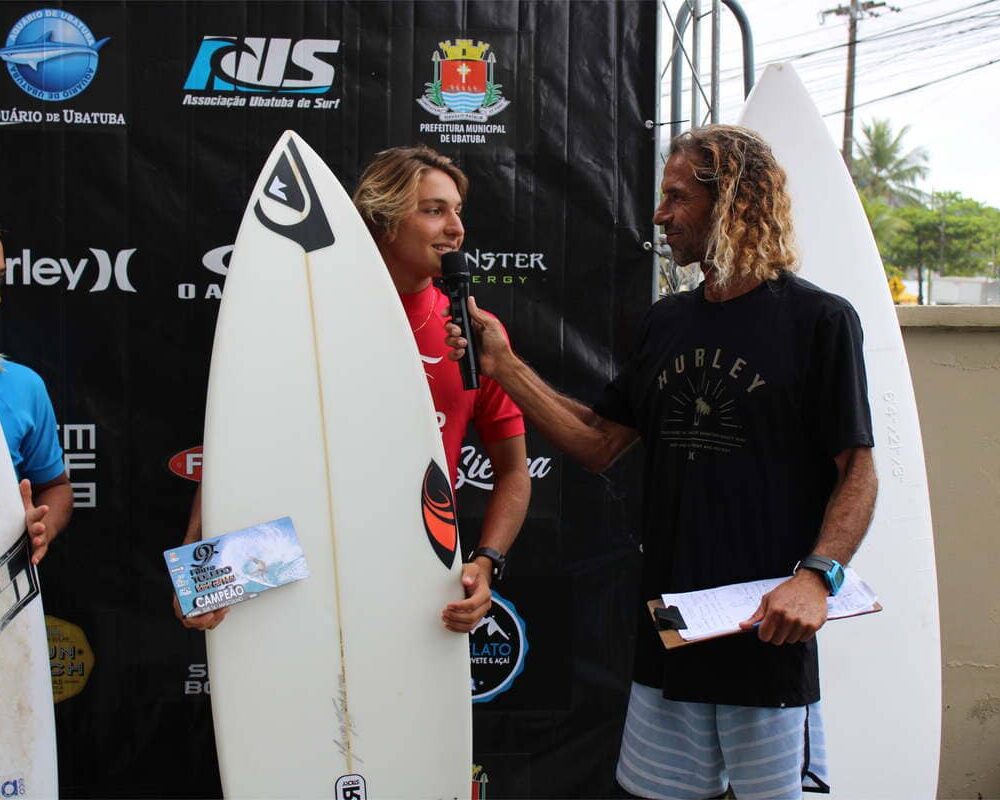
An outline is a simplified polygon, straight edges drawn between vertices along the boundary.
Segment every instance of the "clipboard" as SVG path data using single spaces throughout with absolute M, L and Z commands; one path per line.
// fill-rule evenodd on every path
M 691 640 L 686 640 L 680 636 L 679 630 L 686 627 L 680 610 L 675 606 L 665 607 L 661 598 L 656 598 L 647 602 L 647 607 L 649 611 L 654 625 L 666 650 L 670 650 L 728 636 L 744 634 L 749 631 L 737 630 Z M 856 616 L 879 612 L 883 609 L 881 604 L 876 601 L 870 609 L 851 615 Z M 834 619 L 844 619 L 850 617 L 838 617 Z
M 686 627 L 680 611 L 676 606 L 665 607 L 661 598 L 656 598 L 647 602 L 647 607 L 649 611 L 654 625 L 665 648 L 670 650 L 708 640 L 708 638 L 688 641 L 680 636 L 679 630 Z M 720 634 L 720 636 L 732 635 L 734 634 Z M 710 638 L 721 638 L 718 636 Z

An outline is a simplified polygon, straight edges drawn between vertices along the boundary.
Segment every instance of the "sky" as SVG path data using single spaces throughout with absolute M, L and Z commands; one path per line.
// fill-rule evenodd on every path
M 876 118 L 889 120 L 894 130 L 910 126 L 903 142 L 907 150 L 920 147 L 927 151 L 930 174 L 921 187 L 925 191 L 955 191 L 991 206 L 1000 206 L 1000 0 L 887 0 L 886 5 L 873 9 L 877 16 L 863 15 L 858 24 L 854 132 L 855 142 L 861 138 L 861 124 Z M 768 63 L 791 61 L 823 115 L 839 148 L 842 142 L 847 60 L 848 16 L 828 14 L 821 23 L 821 11 L 849 5 L 850 0 L 738 0 L 750 21 L 754 39 L 755 71 L 758 77 Z M 729 10 L 723 4 L 720 122 L 736 122 L 742 103 L 742 61 L 740 32 Z M 711 31 L 711 16 L 704 16 L 701 31 L 701 71 L 705 93 L 709 95 Z M 661 120 L 669 119 L 670 71 L 662 75 Z M 668 0 L 661 7 L 661 25 L 671 32 L 664 8 L 674 17 L 683 0 Z M 690 117 L 690 70 L 685 62 L 684 118 Z M 712 0 L 700 0 L 702 14 L 709 15 Z M 669 37 L 660 36 L 667 44 L 663 64 L 669 55 Z M 966 74 L 943 80 L 947 76 L 970 69 Z M 685 44 L 690 56 L 690 26 Z M 926 88 L 913 88 L 931 82 Z

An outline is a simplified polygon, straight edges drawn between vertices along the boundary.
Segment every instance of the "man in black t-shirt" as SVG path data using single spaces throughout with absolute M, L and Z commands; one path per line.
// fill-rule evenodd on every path
M 705 280 L 697 289 L 661 299 L 646 314 L 632 355 L 592 409 L 554 391 L 514 355 L 496 323 L 472 306 L 482 371 L 496 379 L 546 437 L 594 471 L 603 470 L 640 438 L 645 448 L 641 598 L 792 574 L 765 597 L 741 634 L 666 652 L 643 609 L 640 613 L 633 688 L 617 772 L 620 785 L 641 797 L 698 799 L 720 795 L 730 785 L 738 796 L 797 798 L 803 789 L 826 791 L 815 633 L 826 621 L 827 597 L 835 591 L 870 522 L 877 486 L 871 451 L 873 444 L 859 318 L 848 302 L 798 278 L 785 176 L 766 143 L 748 129 L 710 125 L 675 139 L 664 170 L 661 201 L 654 215 L 678 264 L 700 263 Z M 452 358 L 461 357 L 465 342 L 451 325 Z

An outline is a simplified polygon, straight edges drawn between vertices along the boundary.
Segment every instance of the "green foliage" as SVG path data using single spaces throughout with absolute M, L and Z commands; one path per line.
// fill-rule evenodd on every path
M 995 276 L 1000 248 L 1000 210 L 963 196 L 957 192 L 935 192 L 930 196 L 928 205 L 912 205 L 895 208 L 862 194 L 862 201 L 889 275 L 898 269 L 918 268 L 929 269 L 944 275 L 984 275 Z
M 857 156 L 853 158 L 852 171 L 857 187 L 871 198 L 880 200 L 890 206 L 916 205 L 924 201 L 923 193 L 917 188 L 917 182 L 927 176 L 929 170 L 927 166 L 928 156 L 924 148 L 917 148 L 908 152 L 904 151 L 903 140 L 910 127 L 905 126 L 895 134 L 889 121 L 877 119 L 862 125 L 862 140 L 859 144 Z
M 957 192 L 935 192 L 928 196 L 917 189 L 916 182 L 928 175 L 927 154 L 922 148 L 904 152 L 903 139 L 909 129 L 906 125 L 896 134 L 887 120 L 874 120 L 862 127 L 863 140 L 859 145 L 859 154 L 853 161 L 853 175 L 888 276 L 898 276 L 911 268 L 931 270 L 943 275 L 996 275 L 1000 248 L 1000 210 L 963 196 Z
M 482 104 L 484 107 L 488 107 L 498 102 L 501 94 L 502 85 L 487 81 L 485 98 Z
M 444 102 L 441 90 L 441 81 L 437 80 L 432 83 L 425 83 L 425 94 L 436 106 L 444 106 Z

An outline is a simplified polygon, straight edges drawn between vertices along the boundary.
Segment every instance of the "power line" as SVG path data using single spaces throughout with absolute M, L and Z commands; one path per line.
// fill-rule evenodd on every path
M 979 0 L 977 2 L 936 15 L 919 19 L 902 25 L 865 36 L 857 39 L 857 44 L 879 41 L 899 35 L 914 33 L 929 32 L 937 28 L 955 24 L 977 18 L 982 15 L 971 15 L 954 19 L 943 19 L 959 13 L 999 2 L 1000 0 Z M 797 60 L 828 52 L 832 52 L 847 47 L 847 42 L 838 44 L 778 57 L 768 62 Z M 942 20 L 933 25 L 926 25 L 926 23 Z
M 951 79 L 992 65 L 1000 62 L 1000 57 L 987 62 L 973 66 L 963 70 L 902 90 L 863 102 L 855 104 L 854 108 L 858 108 L 914 92 L 932 85 L 946 81 Z M 824 117 L 832 116 L 845 112 L 841 109 L 823 114 Z
M 993 20 L 1000 17 L 1000 11 L 967 15 L 967 16 L 944 20 L 933 24 L 924 24 L 970 9 L 1000 1 L 1000 0 L 982 0 L 970 6 L 964 6 L 936 16 L 923 18 L 904 25 L 870 34 L 856 39 L 858 44 L 866 44 L 879 43 L 899 37 L 913 37 L 914 42 L 924 38 L 931 40 L 942 37 L 940 30 L 970 21 L 981 20 Z M 765 64 L 813 58 L 818 55 L 831 54 L 825 63 L 840 63 L 837 51 L 847 46 L 846 42 L 792 54 L 781 55 L 763 62 Z M 739 75 L 740 67 L 733 67 L 722 71 L 727 80 L 732 80 L 734 75 Z

